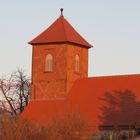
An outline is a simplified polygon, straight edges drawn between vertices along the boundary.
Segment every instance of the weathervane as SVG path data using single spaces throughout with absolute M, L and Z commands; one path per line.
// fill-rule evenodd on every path
M 62 8 L 60 9 L 61 13 L 61 16 L 63 16 L 63 13 L 64 9 Z

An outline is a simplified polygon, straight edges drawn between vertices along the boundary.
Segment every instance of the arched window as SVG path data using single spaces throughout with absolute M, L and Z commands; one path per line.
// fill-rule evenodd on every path
M 47 54 L 46 58 L 45 67 L 45 71 L 53 71 L 53 58 L 52 54 Z
M 75 59 L 75 72 L 79 72 L 80 70 L 80 59 L 78 54 L 76 54 Z

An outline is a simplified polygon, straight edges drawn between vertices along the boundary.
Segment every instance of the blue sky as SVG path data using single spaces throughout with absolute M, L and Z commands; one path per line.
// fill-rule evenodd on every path
M 94 48 L 89 50 L 89 76 L 115 75 L 126 74 L 140 74 L 140 0 L 76 0 L 35 0 L 26 0 L 22 1 L 16 0 L 11 1 L 7 0 L 0 0 L 0 76 L 8 74 L 12 72 L 18 67 L 24 68 L 30 75 L 31 67 L 31 54 L 32 56 L 31 46 L 26 43 L 31 40 L 50 25 L 60 15 L 59 9 L 62 7 L 64 8 L 64 16 L 82 36 L 94 46 Z

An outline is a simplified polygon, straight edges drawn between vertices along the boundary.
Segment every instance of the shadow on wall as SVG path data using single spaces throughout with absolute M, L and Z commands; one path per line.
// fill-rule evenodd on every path
M 125 90 L 123 91 L 115 91 L 107 92 L 105 93 L 103 98 L 101 98 L 99 99 L 103 101 L 103 105 L 100 108 L 101 112 L 101 116 L 100 114 L 99 118 L 102 126 L 106 126 L 113 125 L 111 126 L 128 125 L 140 125 L 140 102 L 136 100 L 136 97 L 134 93 L 130 90 Z

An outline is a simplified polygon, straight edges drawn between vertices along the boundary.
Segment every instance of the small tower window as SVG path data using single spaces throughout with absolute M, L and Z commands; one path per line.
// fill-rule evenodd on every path
M 52 54 L 48 54 L 46 57 L 45 67 L 45 71 L 49 71 L 49 72 L 53 71 L 53 58 Z
M 75 57 L 75 72 L 79 72 L 80 70 L 80 59 L 78 53 Z

